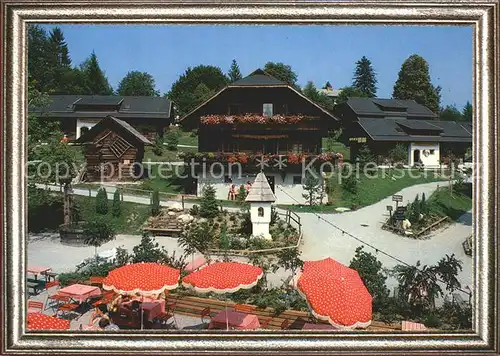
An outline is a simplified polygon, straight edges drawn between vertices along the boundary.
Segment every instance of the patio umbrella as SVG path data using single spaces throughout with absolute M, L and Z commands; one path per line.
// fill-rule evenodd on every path
M 372 312 L 372 297 L 366 288 L 357 271 L 347 267 L 340 263 L 330 258 L 317 261 L 308 261 L 304 262 L 303 270 L 295 278 L 293 283 L 297 290 L 306 300 L 314 316 L 319 319 L 328 321 L 332 325 L 341 329 L 366 328 L 371 324 Z
M 59 319 L 55 317 L 46 315 L 41 313 L 27 313 L 27 328 L 30 330 L 68 330 L 70 327 L 70 320 Z
M 259 267 L 254 266 L 250 264 L 235 262 L 217 262 L 212 264 L 207 265 L 185 277 L 182 282 L 183 286 L 191 288 L 200 293 L 207 293 L 211 292 L 219 294 L 232 293 L 236 292 L 242 289 L 249 289 L 255 286 L 263 276 L 263 270 Z M 227 313 L 227 300 L 226 303 L 226 327 L 229 329 Z
M 103 280 L 103 289 L 108 290 L 114 290 L 116 293 L 123 294 L 146 296 L 158 295 L 167 290 L 172 290 L 178 287 L 180 274 L 180 270 L 157 263 L 136 263 L 134 264 L 126 265 L 118 268 L 110 272 L 107 277 Z M 141 329 L 143 314 L 141 309 Z

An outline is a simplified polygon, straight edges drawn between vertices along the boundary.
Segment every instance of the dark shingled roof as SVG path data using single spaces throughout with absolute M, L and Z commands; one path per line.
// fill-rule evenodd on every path
M 119 110 L 112 114 L 118 118 L 148 118 L 169 119 L 171 112 L 172 102 L 164 97 L 130 96 L 113 96 L 91 95 L 50 95 L 51 101 L 47 107 L 41 108 L 30 108 L 30 112 L 41 113 L 48 113 L 51 117 L 58 118 L 101 118 L 107 114 L 106 111 L 100 111 L 96 107 L 95 111 L 78 110 L 78 106 L 82 105 L 89 106 L 95 105 L 97 106 L 114 105 L 119 106 Z
M 118 119 L 110 115 L 109 115 L 104 119 L 102 120 L 94 126 L 77 140 L 76 143 L 82 143 L 91 142 L 94 137 L 103 129 L 101 128 L 105 126 L 109 123 L 120 126 L 122 128 L 138 141 L 146 145 L 153 145 L 149 140 L 130 125 L 126 122 Z
M 246 86 L 285 86 L 288 84 L 279 80 L 267 73 L 261 69 L 257 69 L 246 77 L 239 80 L 228 85 L 231 87 Z
M 397 141 L 406 142 L 411 141 L 434 142 L 472 142 L 472 125 L 467 123 L 462 123 L 451 121 L 442 121 L 432 120 L 428 121 L 422 120 L 400 120 L 385 118 L 359 118 L 359 126 L 375 141 Z M 412 130 L 404 130 L 413 127 L 426 127 L 420 131 L 427 131 L 426 133 L 412 134 Z M 435 129 L 428 129 L 427 127 L 433 127 L 434 125 Z M 401 125 L 401 122 L 405 123 L 407 125 Z M 470 131 L 466 128 L 470 126 Z
M 347 104 L 357 115 L 361 116 L 365 115 L 374 117 L 381 116 L 394 116 L 427 118 L 431 119 L 438 116 L 426 107 L 411 100 L 384 99 L 374 98 L 364 98 L 354 97 L 348 99 Z

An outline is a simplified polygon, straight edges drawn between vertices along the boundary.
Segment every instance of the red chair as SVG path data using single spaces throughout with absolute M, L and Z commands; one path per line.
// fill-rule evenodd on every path
M 28 313 L 43 313 L 44 307 L 44 303 L 39 301 L 28 300 L 27 306 L 28 308 Z
M 46 308 L 51 308 L 55 311 L 59 305 L 60 297 L 57 293 L 58 293 L 58 289 L 60 288 L 60 282 L 58 281 L 51 281 L 53 282 L 48 282 L 46 283 L 46 287 L 48 294 L 49 295 L 47 300 L 48 302 Z
M 62 315 L 66 315 L 71 313 L 75 311 L 75 309 L 79 307 L 79 304 L 75 303 L 70 303 L 70 298 L 65 296 L 59 296 L 59 301 L 62 303 L 58 305 L 57 311 L 57 315 L 60 311 Z
M 273 318 L 271 317 L 272 318 L 268 318 L 261 321 L 260 324 L 261 328 L 268 328 L 269 325 Z
M 286 319 L 282 322 L 281 326 L 281 330 L 285 330 L 289 328 L 290 325 L 289 320 L 290 319 Z

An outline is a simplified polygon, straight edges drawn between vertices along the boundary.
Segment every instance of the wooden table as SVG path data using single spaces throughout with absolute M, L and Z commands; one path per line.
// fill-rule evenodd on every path
M 254 330 L 260 327 L 260 323 L 256 315 L 243 313 L 231 310 L 227 310 L 227 318 L 228 324 L 231 329 L 244 330 Z M 226 329 L 226 310 L 223 310 L 213 317 L 209 325 L 209 329 L 214 328 Z

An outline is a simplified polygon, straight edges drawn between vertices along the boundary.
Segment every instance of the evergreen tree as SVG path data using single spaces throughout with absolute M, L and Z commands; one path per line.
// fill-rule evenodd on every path
M 473 117 L 473 108 L 470 102 L 467 102 L 463 109 L 462 113 L 463 119 L 464 121 L 468 121 L 471 122 Z
M 160 204 L 160 199 L 159 190 L 155 189 L 152 194 L 151 213 L 152 216 L 156 216 L 159 215 L 161 207 Z
M 69 55 L 69 51 L 62 31 L 59 27 L 55 27 L 50 33 L 49 40 L 50 55 L 54 61 L 55 67 L 66 68 L 71 68 L 71 60 Z
M 428 209 L 426 199 L 425 193 L 422 193 L 422 197 L 420 203 L 420 212 L 425 215 L 426 214 L 428 213 Z
M 47 72 L 48 60 L 47 56 L 48 50 L 48 36 L 46 31 L 39 25 L 28 24 L 28 75 L 29 81 L 33 87 L 35 89 L 41 92 L 48 93 L 49 89 L 47 83 L 50 83 L 51 73 Z
M 86 79 L 86 85 L 92 95 L 112 95 L 113 91 L 109 83 L 107 78 L 102 70 L 99 65 L 97 57 L 94 51 L 90 56 L 81 66 L 81 70 L 85 73 Z
M 155 81 L 153 77 L 149 73 L 145 72 L 133 71 L 129 71 L 126 75 L 120 82 L 118 85 L 117 94 L 124 96 L 159 96 L 159 92 L 155 88 Z
M 356 68 L 354 73 L 353 82 L 352 86 L 367 97 L 376 97 L 377 88 L 376 86 L 377 82 L 376 75 L 373 68 L 370 60 L 363 56 L 360 60 L 356 62 Z
M 453 105 L 448 105 L 440 112 L 439 119 L 445 121 L 461 121 L 463 120 L 463 116 L 461 112 Z
M 107 193 L 105 188 L 100 188 L 97 193 L 96 198 L 96 213 L 103 215 L 106 215 L 108 212 L 108 200 Z
M 101 217 L 87 222 L 83 229 L 84 243 L 91 246 L 95 246 L 95 255 L 97 259 L 97 248 L 106 243 L 114 239 L 116 235 L 116 232 L 112 224 L 104 218 Z
M 317 174 L 313 175 L 312 173 L 307 173 L 304 181 L 303 190 L 306 192 L 302 194 L 304 198 L 310 206 L 317 205 L 321 205 L 321 195 L 322 189 L 320 180 Z
M 435 113 L 439 113 L 441 95 L 440 93 L 441 89 L 439 86 L 435 87 L 432 85 L 429 72 L 429 65 L 425 59 L 418 55 L 412 55 L 403 63 L 393 90 L 393 99 L 409 99 L 414 100 L 418 103 L 428 107 L 432 111 Z
M 168 151 L 169 150 L 173 151 L 177 150 L 179 141 L 179 131 L 171 128 L 165 133 L 165 141 L 167 144 Z
M 210 183 L 204 186 L 202 192 L 202 196 L 200 206 L 200 216 L 206 218 L 213 218 L 217 216 L 219 212 L 219 205 L 216 198 L 216 193 L 215 189 Z
M 242 79 L 242 75 L 240 71 L 240 69 L 235 59 L 233 59 L 230 69 L 227 75 L 228 75 L 229 79 L 231 83 L 236 81 Z
M 236 196 L 236 201 L 240 204 L 244 204 L 245 202 L 246 196 L 248 195 L 248 191 L 245 189 L 244 185 L 241 185 Z
M 115 217 L 119 217 L 121 214 L 121 191 L 118 189 L 116 189 L 113 197 L 112 210 L 112 215 Z

